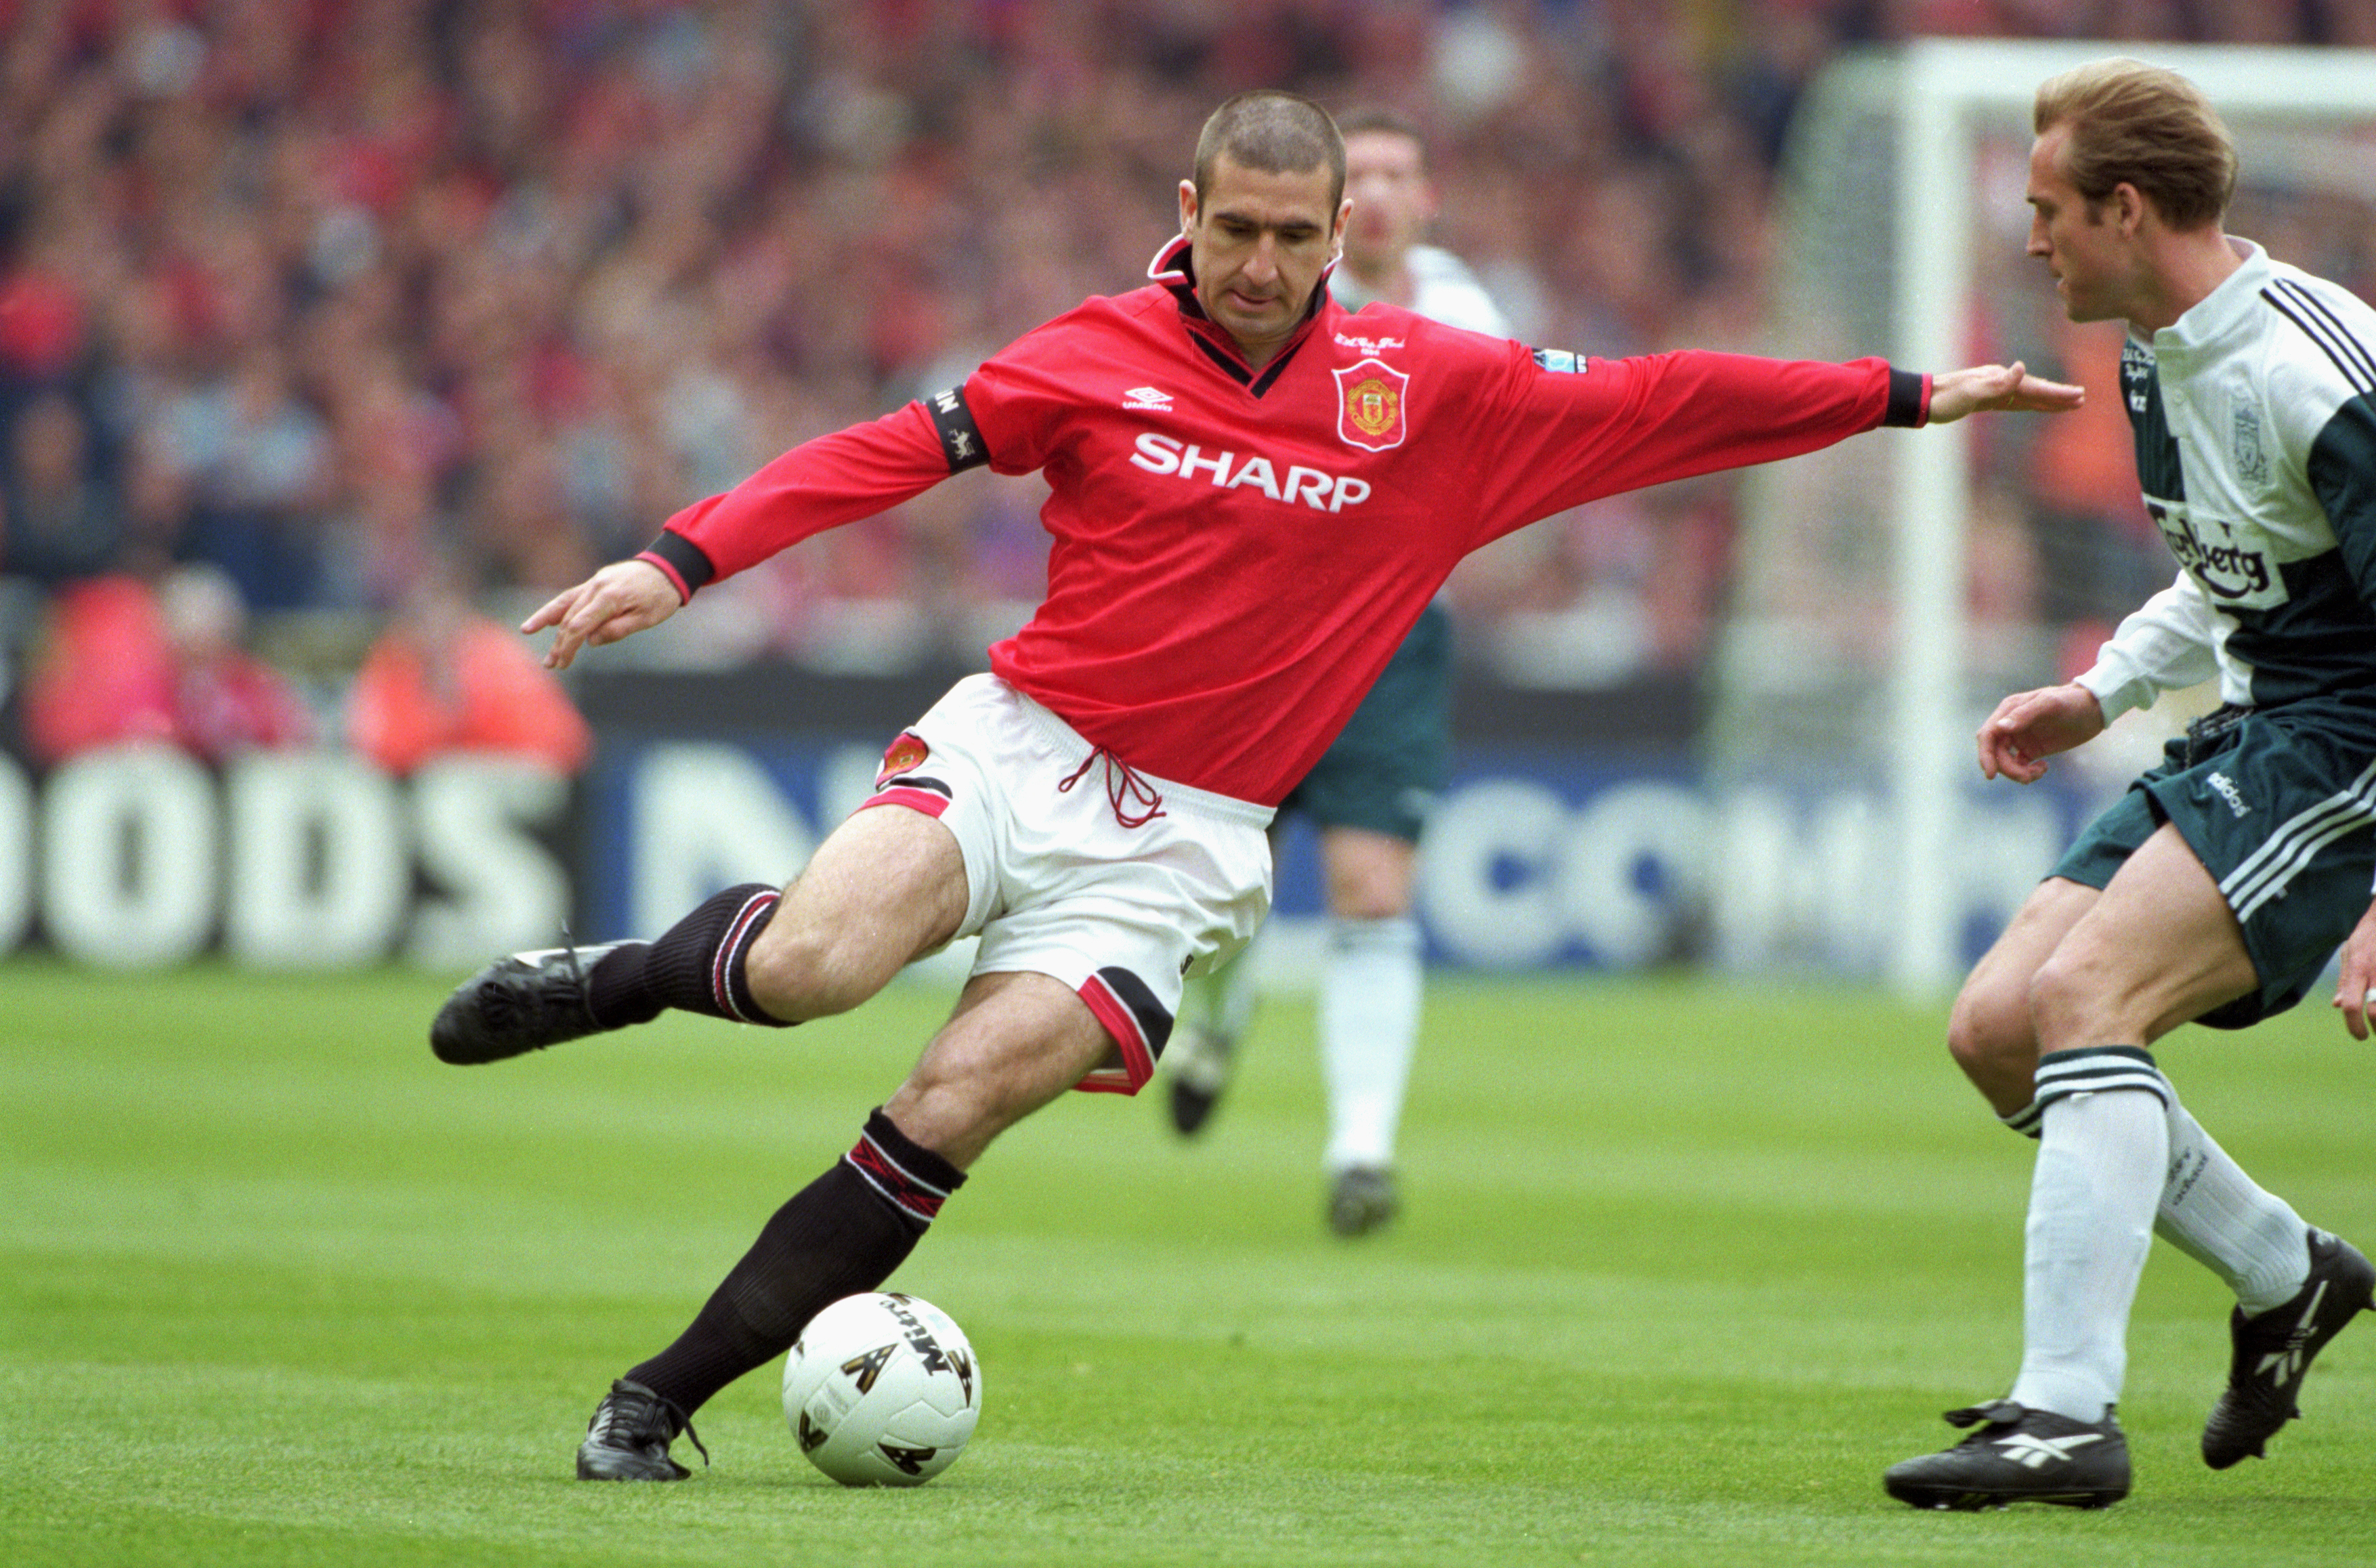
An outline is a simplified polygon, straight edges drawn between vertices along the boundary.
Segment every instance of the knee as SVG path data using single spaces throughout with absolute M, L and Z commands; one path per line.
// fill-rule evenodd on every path
M 1398 919 L 1409 911 L 1408 887 L 1400 885 L 1360 884 L 1339 889 L 1337 897 L 1332 900 L 1331 913 L 1340 920 L 1355 921 L 1379 921 Z
M 2031 1024 L 2027 987 L 1975 980 L 1957 998 L 1948 1027 L 1948 1051 L 1961 1071 L 2003 1112 L 2026 1101 L 2036 1069 L 2037 1041 Z
M 1381 837 L 1337 849 L 1328 861 L 1326 881 L 1329 913 L 1340 919 L 1357 921 L 1392 920 L 1408 914 L 1411 905 L 1413 874 L 1411 851 L 1406 845 Z
M 875 988 L 855 972 L 832 933 L 778 920 L 771 924 L 751 946 L 744 962 L 745 978 L 756 1001 L 773 1016 L 790 1024 L 846 1012 L 867 999 Z
M 2083 956 L 2058 951 L 2032 977 L 2026 995 L 2033 1030 L 2042 1050 L 2065 1049 L 2074 1045 L 2098 1043 L 2097 1036 L 2105 1036 L 2109 1025 L 2101 1019 L 2103 986 Z
M 1968 984 L 1956 998 L 1948 1027 L 1948 1046 L 1951 1056 L 1966 1072 L 1989 1067 L 2026 1052 L 2029 1047 L 2026 995 L 2018 991 L 2008 996 L 2005 986 L 1977 983 Z
M 1029 1099 L 1007 1092 L 995 1075 L 955 1070 L 927 1061 L 919 1064 L 885 1106 L 885 1111 L 906 1136 L 963 1169 L 969 1167 L 992 1140 L 1036 1107 Z

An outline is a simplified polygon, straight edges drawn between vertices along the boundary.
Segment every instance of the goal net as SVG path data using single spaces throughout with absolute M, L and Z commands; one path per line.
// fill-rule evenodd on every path
M 1921 370 L 2013 359 L 2089 389 L 2089 408 L 2061 418 L 1990 417 L 1919 433 L 1886 433 L 1762 471 L 1748 495 L 1735 603 L 1718 663 L 1709 763 L 1720 786 L 1790 784 L 1810 821 L 1776 836 L 1802 897 L 1859 914 L 1824 925 L 1831 953 L 1788 955 L 1883 974 L 1913 998 L 1946 991 L 2084 818 L 2156 754 L 2160 739 L 2198 708 L 2178 695 L 2064 762 L 2035 793 L 1978 779 L 1971 737 L 2002 695 L 2076 674 L 2117 620 L 2170 580 L 2176 565 L 2141 508 L 2117 377 L 2121 327 L 2065 323 L 2043 264 L 2025 257 L 2029 109 L 2039 81 L 2086 60 L 2128 53 L 2179 70 L 2203 88 L 2238 137 L 2242 180 L 2226 226 L 2289 261 L 2367 292 L 2376 285 L 2376 53 L 2352 51 L 1939 41 L 1839 60 L 1810 89 L 1786 159 L 1776 316 L 1777 351 L 1829 360 L 1878 352 Z M 1866 825 L 1843 842 L 1822 821 Z

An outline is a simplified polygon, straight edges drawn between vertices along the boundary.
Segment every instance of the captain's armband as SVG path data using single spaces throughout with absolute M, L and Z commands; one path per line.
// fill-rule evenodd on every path
M 931 395 L 921 400 L 937 430 L 951 474 L 988 464 L 989 456 L 980 431 L 963 396 L 961 385 Z

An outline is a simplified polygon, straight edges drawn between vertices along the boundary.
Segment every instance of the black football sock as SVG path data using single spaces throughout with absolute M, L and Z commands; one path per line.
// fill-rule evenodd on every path
M 774 915 L 780 894 L 765 884 L 748 884 L 727 889 L 706 901 L 653 943 L 625 945 L 604 956 L 589 970 L 588 1005 L 594 1018 L 607 1029 L 650 1021 L 667 1007 L 745 1022 L 783 1028 L 783 1022 L 767 1015 L 753 998 L 743 968 L 748 951 Z
M 788 1351 L 814 1314 L 837 1300 L 878 1287 L 904 1261 L 964 1175 L 944 1158 L 908 1139 L 878 1108 L 854 1148 L 778 1209 L 689 1325 L 670 1348 L 625 1373 L 689 1415 L 732 1381 Z

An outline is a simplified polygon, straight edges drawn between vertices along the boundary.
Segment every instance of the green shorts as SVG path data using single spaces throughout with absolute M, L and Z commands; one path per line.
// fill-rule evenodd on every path
M 1416 843 L 1449 771 L 1453 647 L 1451 617 L 1440 605 L 1430 604 L 1344 730 L 1302 781 L 1282 802 L 1280 812 L 1301 811 L 1322 827 L 1347 826 L 1369 829 Z
M 2101 889 L 2139 845 L 2166 822 L 2177 828 L 2235 912 L 2263 988 L 2206 1014 L 2196 1021 L 2223 1029 L 2242 1028 L 2298 1004 L 2370 905 L 2376 851 L 2376 692 L 2312 697 L 2274 710 L 2224 709 L 2168 747 L 2163 763 L 2144 775 L 2081 835 L 2050 874 Z

